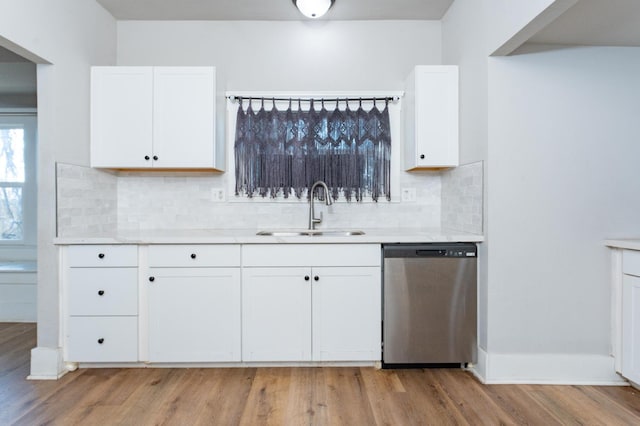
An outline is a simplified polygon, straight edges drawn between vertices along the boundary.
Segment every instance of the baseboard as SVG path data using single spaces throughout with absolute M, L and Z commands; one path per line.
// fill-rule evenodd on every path
M 31 350 L 31 369 L 30 374 L 26 379 L 33 380 L 57 380 L 69 371 L 64 366 L 61 348 L 36 347 Z
M 470 366 L 469 371 L 475 375 L 481 383 L 486 383 L 486 373 L 487 357 L 487 353 L 482 348 L 478 347 L 477 355 L 478 357 L 477 363 Z
M 613 358 L 605 355 L 573 354 L 514 354 L 488 353 L 479 347 L 478 354 L 478 363 L 471 370 L 481 382 L 488 384 L 540 384 L 563 385 L 606 385 L 625 386 L 629 383 L 615 372 Z

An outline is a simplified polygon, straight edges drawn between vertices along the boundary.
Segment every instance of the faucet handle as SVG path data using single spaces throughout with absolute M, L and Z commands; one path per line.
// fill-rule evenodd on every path
M 319 218 L 314 216 L 311 219 L 313 224 L 317 224 L 322 222 L 323 218 L 323 214 L 324 213 L 320 212 L 320 216 Z M 314 228 L 309 228 L 312 229 Z

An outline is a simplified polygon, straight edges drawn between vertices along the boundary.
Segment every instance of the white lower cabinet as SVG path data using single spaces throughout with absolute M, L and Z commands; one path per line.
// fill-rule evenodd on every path
M 81 245 L 68 247 L 63 250 L 62 259 L 64 279 L 63 290 L 64 309 L 65 361 L 92 363 L 117 362 L 138 362 L 138 247 L 130 245 Z
M 138 360 L 138 316 L 114 316 L 76 317 L 70 317 L 68 325 L 69 341 L 67 351 L 69 360 L 79 362 L 89 362 L 93 363 L 106 362 L 132 362 Z
M 632 275 L 623 274 L 622 292 L 622 375 L 637 384 L 640 384 L 640 277 Z
M 313 268 L 312 309 L 313 337 L 312 341 L 313 359 L 319 361 L 375 361 L 381 359 L 381 272 L 379 267 L 323 267 Z
M 148 320 L 149 362 L 201 362 L 240 361 L 240 268 L 150 268 L 150 276 L 155 280 L 148 283 Z
M 240 248 L 236 245 L 159 245 L 149 247 L 149 275 L 145 282 L 148 303 L 148 362 L 235 362 L 241 360 L 241 317 Z
M 87 363 L 201 363 L 234 362 L 375 361 L 381 360 L 381 252 L 378 244 L 337 244 L 165 245 L 82 245 L 62 248 L 64 349 L 65 361 Z
M 247 361 L 311 361 L 311 284 L 309 268 L 244 268 L 242 279 L 242 360 Z
M 381 358 L 381 290 L 380 249 L 378 245 L 353 246 L 349 245 L 324 246 L 318 250 L 312 245 L 271 246 L 248 246 L 243 253 L 242 300 L 242 361 L 375 361 Z M 333 265 L 350 265 L 356 257 L 361 266 L 328 266 Z M 314 266 L 281 266 L 288 264 L 300 265 L 306 263 Z

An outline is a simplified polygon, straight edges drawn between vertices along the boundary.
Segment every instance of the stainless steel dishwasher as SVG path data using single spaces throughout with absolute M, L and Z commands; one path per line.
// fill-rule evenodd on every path
M 472 243 L 455 243 L 435 244 L 384 244 L 383 250 L 383 368 L 431 366 L 475 363 L 477 355 L 477 246 Z

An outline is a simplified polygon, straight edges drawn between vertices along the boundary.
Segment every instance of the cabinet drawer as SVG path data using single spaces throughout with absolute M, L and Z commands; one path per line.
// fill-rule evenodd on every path
M 70 315 L 88 315 L 92 316 L 113 315 L 137 315 L 138 309 L 138 303 L 137 268 L 70 268 L 69 273 L 68 299 Z
M 310 266 L 381 266 L 381 249 L 379 244 L 261 244 L 259 245 L 244 245 L 242 254 L 243 260 L 243 266 L 256 267 L 287 267 Z
M 149 267 L 227 267 L 240 266 L 240 245 L 153 245 L 148 248 Z
M 84 245 L 80 246 L 68 246 L 68 265 L 72 267 L 133 267 L 137 266 L 138 262 L 137 246 L 133 245 Z
M 67 347 L 67 361 L 78 362 L 133 362 L 138 360 L 138 326 L 137 317 L 71 317 L 68 324 Z
M 623 264 L 622 262 L 623 273 L 631 275 L 640 276 L 640 251 L 630 250 L 624 250 L 623 253 Z

